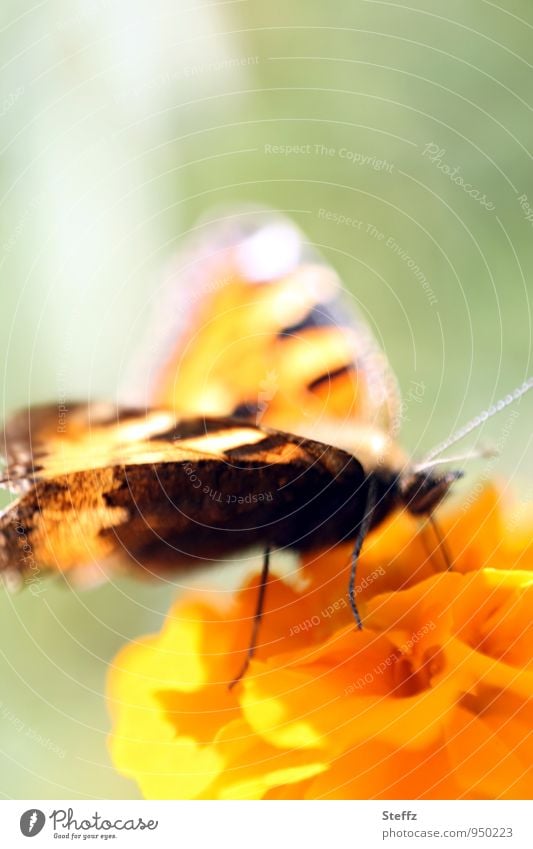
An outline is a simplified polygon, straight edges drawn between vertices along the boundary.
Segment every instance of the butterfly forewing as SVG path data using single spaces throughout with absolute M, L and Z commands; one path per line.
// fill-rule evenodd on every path
M 171 407 L 180 415 L 235 415 L 259 423 L 324 440 L 332 432 L 337 436 L 357 423 L 390 433 L 396 428 L 399 406 L 397 385 L 385 358 L 334 271 L 325 264 L 311 248 L 295 224 L 278 214 L 258 210 L 244 213 L 228 212 L 213 223 L 206 223 L 174 261 L 158 299 L 158 309 L 150 337 L 150 346 L 158 349 L 151 371 L 155 388 L 149 392 L 149 402 Z

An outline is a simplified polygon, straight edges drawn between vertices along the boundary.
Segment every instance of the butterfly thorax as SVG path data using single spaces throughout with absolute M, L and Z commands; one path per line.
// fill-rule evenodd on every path
M 451 471 L 437 473 L 432 469 L 415 469 L 407 455 L 390 434 L 377 427 L 359 425 L 345 430 L 342 447 L 351 451 L 369 475 L 373 475 L 385 485 L 387 494 L 387 506 L 391 506 L 391 502 L 406 508 L 414 515 L 427 515 L 432 512 L 446 496 L 454 482 L 463 475 L 459 471 Z

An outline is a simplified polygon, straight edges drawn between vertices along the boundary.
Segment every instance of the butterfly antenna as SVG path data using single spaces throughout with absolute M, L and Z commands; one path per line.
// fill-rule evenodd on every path
M 429 463 L 450 447 L 461 440 L 470 433 L 479 427 L 489 419 L 518 400 L 529 391 L 533 388 L 533 377 L 531 377 L 513 391 L 479 414 L 467 423 L 448 438 L 439 444 L 426 455 L 421 466 Z
M 423 462 L 414 466 L 412 471 L 417 472 L 427 471 L 430 468 L 445 464 L 453 463 L 457 464 L 472 459 L 489 459 L 499 456 L 499 451 L 495 448 L 491 446 L 481 446 L 478 448 L 474 448 L 468 451 L 454 455 Z

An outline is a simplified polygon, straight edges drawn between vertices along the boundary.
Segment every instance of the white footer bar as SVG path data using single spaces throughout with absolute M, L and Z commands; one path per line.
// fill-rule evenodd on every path
M 185 847 L 189 849 L 216 849 L 227 846 L 236 849 L 279 849 L 295 845 L 307 849 L 339 849 L 383 847 L 471 847 L 510 847 L 524 849 L 533 845 L 531 822 L 532 806 L 530 802 L 510 801 L 379 802 L 373 801 L 304 802 L 300 801 L 273 802 L 108 801 L 21 801 L 8 800 L 0 802 L 1 845 L 6 847 L 31 846 L 36 848 L 69 844 L 125 847 Z

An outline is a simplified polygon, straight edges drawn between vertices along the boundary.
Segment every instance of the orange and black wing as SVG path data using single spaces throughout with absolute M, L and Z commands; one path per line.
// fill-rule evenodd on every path
M 119 410 L 100 405 L 96 408 L 71 406 L 60 433 L 53 429 L 57 411 L 49 407 L 21 414 L 6 427 L 11 461 L 7 474 L 23 495 L 0 516 L 0 570 L 32 579 L 44 569 L 65 572 L 74 569 L 86 573 L 116 555 L 126 555 L 140 568 L 153 572 L 220 558 L 249 546 L 264 545 L 300 550 L 352 538 L 365 510 L 368 482 L 360 463 L 341 449 L 237 420 L 200 418 L 176 421 L 166 410 Z M 28 453 L 36 460 L 23 469 Z
M 399 413 L 398 387 L 384 356 L 334 271 L 320 260 L 294 223 L 279 214 L 254 210 L 240 214 L 233 212 L 198 227 L 196 235 L 174 260 L 157 299 L 157 313 L 151 329 L 148 347 L 154 353 L 149 367 L 150 396 L 142 400 L 171 407 L 179 415 L 230 415 L 347 447 L 351 446 L 350 429 L 360 426 L 374 428 L 390 436 L 394 435 Z M 140 359 L 132 383 L 147 383 L 139 371 L 147 365 Z

